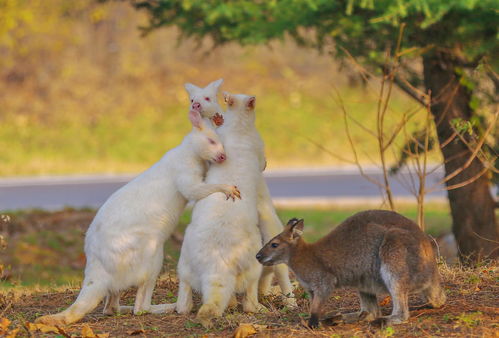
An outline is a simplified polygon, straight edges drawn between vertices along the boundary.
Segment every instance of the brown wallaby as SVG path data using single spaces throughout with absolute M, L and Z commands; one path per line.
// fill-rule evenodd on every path
M 385 325 L 401 323 L 409 318 L 408 303 L 408 293 L 413 292 L 422 292 L 432 307 L 440 307 L 445 303 L 446 297 L 441 285 L 436 263 L 436 257 L 433 245 L 429 237 L 412 221 L 397 213 L 383 210 L 370 210 L 355 214 L 343 222 L 327 235 L 313 244 L 306 243 L 301 237 L 303 231 L 304 221 L 295 218 L 290 220 L 282 233 L 270 240 L 258 253 L 256 257 L 259 262 L 266 266 L 282 263 L 286 263 L 295 274 L 299 282 L 312 296 L 310 311 L 311 315 L 308 323 L 309 327 L 318 327 L 322 306 L 328 299 L 335 287 L 352 287 L 358 290 L 361 308 L 359 312 L 341 315 L 344 321 L 351 322 L 364 319 L 375 320 L 377 324 Z M 393 304 L 392 315 L 381 317 L 376 295 L 390 293 Z

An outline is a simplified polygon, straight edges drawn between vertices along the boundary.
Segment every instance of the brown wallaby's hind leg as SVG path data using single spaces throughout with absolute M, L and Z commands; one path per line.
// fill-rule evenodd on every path
M 405 322 L 409 317 L 408 297 L 410 281 L 409 271 L 406 263 L 407 255 L 407 249 L 403 242 L 403 238 L 398 230 L 388 231 L 380 248 L 379 254 L 381 261 L 381 265 L 380 270 L 382 279 L 392 299 L 393 307 L 391 315 L 380 318 L 380 324 L 396 324 Z
M 359 296 L 361 308 L 360 311 L 351 313 L 342 314 L 342 320 L 348 323 L 352 323 L 357 322 L 361 320 L 366 320 L 370 321 L 374 320 L 380 316 L 380 312 L 379 307 L 377 301 L 376 295 L 368 293 L 363 292 L 359 292 Z

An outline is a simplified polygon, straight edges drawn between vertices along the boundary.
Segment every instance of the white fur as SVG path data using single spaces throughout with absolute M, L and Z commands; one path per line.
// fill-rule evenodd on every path
M 151 305 L 152 292 L 163 262 L 163 244 L 174 229 L 188 200 L 198 200 L 216 192 L 225 193 L 215 195 L 217 202 L 229 207 L 224 198 L 237 196 L 237 188 L 224 184 L 204 184 L 205 162 L 225 153 L 217 135 L 201 118 L 198 112 L 190 112 L 190 116 L 193 128 L 180 145 L 166 153 L 157 163 L 117 191 L 105 202 L 96 215 L 87 232 L 85 240 L 85 250 L 87 261 L 82 289 L 75 303 L 59 314 L 39 318 L 38 322 L 49 324 L 68 324 L 76 321 L 95 308 L 104 297 L 106 297 L 105 313 L 123 310 L 132 310 L 128 307 L 119 307 L 119 291 L 136 285 L 138 289 L 133 312 L 148 311 L 158 313 L 174 309 L 166 305 Z
M 255 119 L 254 110 L 246 107 L 249 101 L 255 99 L 244 95 L 232 95 L 234 102 L 225 115 L 225 123 L 217 131 L 226 149 L 228 160 L 223 164 L 209 168 L 206 179 L 207 183 L 215 184 L 227 180 L 237 185 L 244 198 L 230 205 L 221 205 L 221 196 L 211 195 L 195 204 L 192 215 L 192 220 L 186 231 L 178 265 L 178 274 L 180 282 L 179 294 L 176 308 L 179 313 L 188 313 L 192 308 L 192 289 L 202 292 L 203 304 L 198 313 L 198 319 L 205 325 L 209 325 L 211 318 L 222 315 L 235 291 L 245 294 L 243 304 L 244 310 L 254 312 L 262 308 L 257 299 L 257 284 L 262 269 L 255 257 L 262 240 L 257 226 L 258 220 L 257 207 L 257 189 L 263 158 L 263 143 L 254 125 Z
M 222 109 L 218 103 L 217 95 L 219 88 L 223 82 L 223 78 L 210 83 L 206 87 L 202 88 L 196 86 L 190 83 L 186 83 L 184 86 L 189 95 L 190 105 L 190 109 L 194 109 L 199 111 L 203 117 L 211 119 L 216 113 L 221 113 Z M 197 103 L 200 105 L 200 109 L 195 109 L 194 105 Z
M 266 162 L 263 154 L 263 150 L 259 149 L 262 153 L 258 154 L 260 163 L 258 183 L 258 188 L 257 207 L 259 219 L 258 225 L 264 243 L 266 243 L 271 239 L 283 231 L 283 225 L 278 216 L 273 205 L 269 190 L 262 173 L 266 166 Z M 274 266 L 264 267 L 259 286 L 259 293 L 266 295 L 276 291 L 271 288 L 272 281 L 275 274 L 285 302 L 289 306 L 297 306 L 289 276 L 289 270 L 286 264 L 280 264 Z M 201 107 L 200 111 L 203 116 L 207 118 L 212 118 L 215 113 L 223 111 L 217 102 L 217 93 L 224 79 L 219 79 L 202 88 L 196 86 L 190 83 L 186 83 L 185 87 L 189 95 L 191 105 L 196 102 L 200 103 Z M 260 136 L 257 132 L 253 134 L 258 140 L 262 140 Z M 205 100 L 209 97 L 209 101 Z

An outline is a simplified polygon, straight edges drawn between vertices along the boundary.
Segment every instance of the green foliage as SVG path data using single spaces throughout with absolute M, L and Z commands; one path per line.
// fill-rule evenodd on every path
M 150 24 L 143 29 L 147 32 L 162 26 L 178 25 L 185 37 L 198 37 L 211 36 L 215 44 L 219 44 L 234 41 L 244 44 L 257 44 L 264 43 L 272 39 L 282 39 L 287 32 L 299 43 L 320 48 L 329 42 L 333 42 L 339 56 L 344 55 L 342 48 L 346 48 L 351 53 L 374 65 L 382 64 L 386 47 L 394 51 L 393 41 L 396 41 L 400 24 L 406 23 L 406 37 L 403 48 L 459 48 L 467 59 L 471 60 L 478 56 L 491 55 L 498 51 L 497 40 L 497 23 L 499 19 L 499 5 L 497 0 L 455 0 L 451 1 L 431 0 L 350 0 L 346 1 L 316 0 L 297 1 L 293 0 L 254 1 L 240 0 L 229 1 L 221 0 L 146 0 L 133 2 L 135 7 L 147 11 L 150 17 Z M 312 28 L 313 32 L 306 31 Z

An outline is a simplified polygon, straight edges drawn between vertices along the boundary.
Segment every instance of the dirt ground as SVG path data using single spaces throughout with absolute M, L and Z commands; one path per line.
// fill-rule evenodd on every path
M 199 306 L 199 298 L 196 298 L 194 311 L 188 316 L 173 314 L 159 315 L 145 314 L 138 316 L 126 315 L 104 316 L 102 312 L 102 304 L 80 322 L 63 328 L 36 328 L 31 323 L 39 316 L 63 310 L 75 300 L 79 290 L 79 282 L 68 283 L 74 275 L 81 276 L 85 261 L 81 251 L 84 232 L 95 211 L 64 211 L 55 213 L 40 212 L 24 214 L 11 214 L 9 222 L 4 222 L 1 233 L 8 241 L 8 247 L 0 254 L 1 262 L 6 265 L 1 281 L 10 287 L 0 288 L 0 336 L 19 336 L 96 337 L 96 335 L 116 337 L 135 336 L 151 337 L 172 336 L 233 336 L 235 332 L 243 327 L 249 329 L 240 338 L 254 331 L 258 337 L 310 336 L 409 337 L 416 336 L 499 337 L 499 263 L 495 262 L 475 268 L 449 267 L 443 263 L 439 266 L 448 301 L 441 309 L 430 309 L 417 295 L 411 298 L 410 320 L 406 323 L 383 328 L 373 326 L 366 322 L 353 324 L 335 323 L 331 325 L 324 322 L 320 328 L 312 331 L 305 326 L 308 316 L 308 295 L 298 286 L 296 290 L 299 307 L 295 309 L 286 308 L 279 297 L 265 297 L 260 301 L 270 310 L 266 313 L 251 315 L 243 313 L 240 305 L 227 311 L 208 331 L 195 322 L 195 314 Z M 181 237 L 174 236 L 167 245 L 165 264 L 166 271 L 158 281 L 154 295 L 153 303 L 170 303 L 175 301 L 178 285 L 175 275 L 176 255 L 180 247 Z M 357 311 L 359 305 L 354 290 L 338 290 L 331 296 L 325 313 L 333 314 Z M 33 279 L 45 273 L 52 278 L 66 274 L 59 284 L 72 286 L 40 286 L 18 283 L 13 276 L 25 270 L 23 275 Z M 128 290 L 122 295 L 121 304 L 133 305 L 135 290 Z M 384 315 L 391 312 L 390 302 L 381 300 Z
M 87 316 L 79 323 L 64 328 L 64 332 L 69 335 L 81 336 L 82 328 L 87 325 L 96 333 L 107 333 L 114 338 L 133 335 L 150 337 L 171 336 L 233 336 L 236 329 L 241 323 L 256 324 L 257 336 L 263 337 L 272 336 L 356 336 L 381 337 L 396 336 L 400 337 L 419 336 L 497 337 L 499 330 L 499 264 L 491 264 L 474 269 L 468 269 L 441 267 L 444 284 L 448 297 L 447 303 L 441 309 L 430 309 L 417 296 L 411 297 L 411 309 L 409 323 L 382 328 L 374 327 L 368 323 L 346 324 L 341 323 L 331 326 L 324 323 L 320 329 L 312 331 L 304 325 L 308 316 L 308 299 L 301 288 L 297 288 L 299 308 L 295 309 L 286 309 L 278 297 L 265 297 L 261 302 L 269 309 L 268 313 L 252 315 L 242 313 L 240 307 L 227 311 L 223 317 L 217 320 L 213 329 L 206 330 L 194 321 L 195 312 L 187 316 L 174 314 L 160 315 L 145 314 L 138 316 L 127 315 L 105 316 L 101 314 L 102 306 Z M 79 288 L 75 288 L 52 292 L 34 292 L 23 294 L 18 292 L 4 293 L 0 301 L 0 317 L 6 317 L 12 321 L 11 328 L 19 327 L 18 336 L 50 336 L 55 334 L 45 334 L 29 331 L 26 322 L 31 322 L 40 315 L 59 311 L 74 301 Z M 339 290 L 332 295 L 327 305 L 327 312 L 332 313 L 357 311 L 358 302 L 354 292 L 350 290 Z M 158 282 L 154 298 L 154 303 L 174 301 L 178 285 L 176 279 L 166 273 Z M 132 304 L 135 290 L 129 290 L 122 297 L 122 304 Z M 390 312 L 390 302 L 382 308 L 385 315 Z M 195 311 L 199 305 L 199 299 L 195 299 L 197 305 Z

